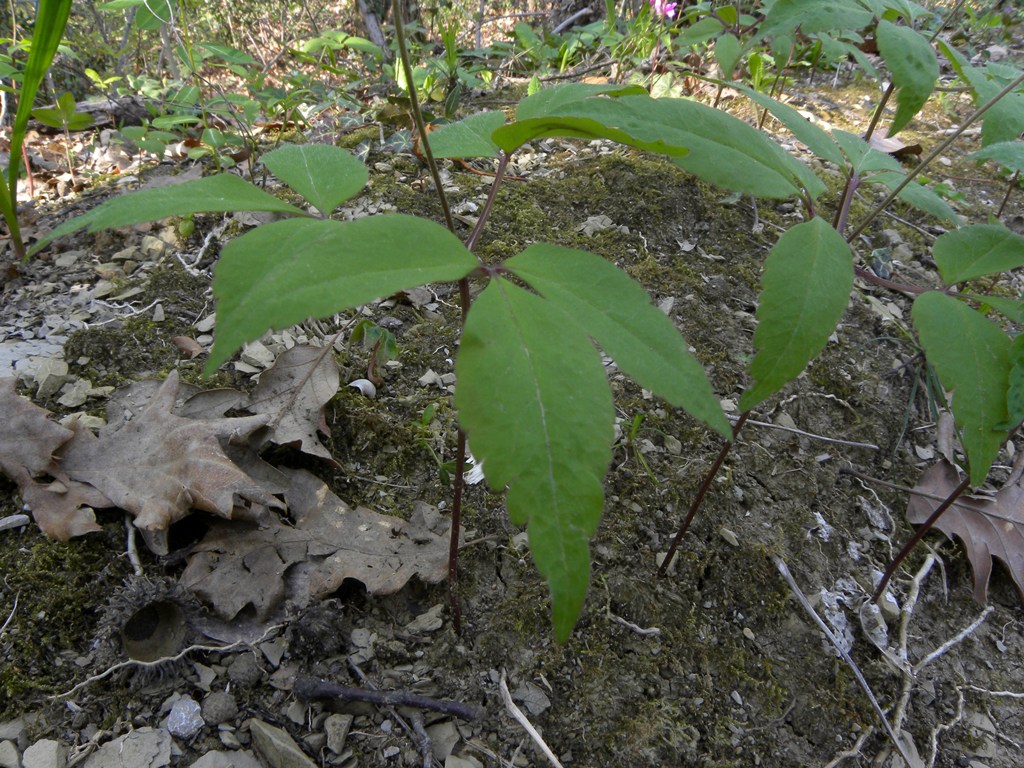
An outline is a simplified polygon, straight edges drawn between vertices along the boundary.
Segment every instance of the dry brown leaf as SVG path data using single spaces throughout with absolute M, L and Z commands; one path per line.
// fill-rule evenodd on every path
M 974 597 L 980 603 L 986 602 L 993 558 L 1001 560 L 1007 568 L 1021 595 L 1024 600 L 1024 488 L 1018 483 L 1008 483 L 991 498 L 962 496 L 937 521 L 935 526 L 950 538 L 956 537 L 962 542 L 971 565 L 974 578 Z M 960 480 L 954 467 L 944 460 L 925 470 L 914 491 L 944 499 L 959 485 Z M 921 524 L 931 515 L 940 502 L 932 498 L 912 495 L 908 504 L 907 517 L 911 523 Z
M 135 515 L 135 526 L 146 531 L 164 531 L 195 508 L 229 518 L 234 517 L 236 497 L 258 505 L 281 508 L 280 502 L 224 455 L 218 439 L 244 437 L 265 424 L 266 416 L 201 420 L 178 417 L 172 413 L 179 387 L 177 372 L 172 372 L 138 416 L 96 437 L 86 430 L 79 430 L 60 456 L 60 467 L 70 478 L 88 483 L 102 492 L 117 506 Z
M 269 440 L 279 445 L 298 444 L 301 451 L 334 462 L 333 458 L 317 437 L 318 430 L 324 430 L 323 407 L 337 393 L 340 382 L 339 370 L 330 347 L 319 348 L 305 345 L 298 345 L 280 355 L 272 367 L 263 373 L 247 407 L 251 412 L 268 415 Z
M 53 454 L 73 436 L 72 431 L 50 420 L 48 411 L 33 404 L 16 393 L 17 379 L 6 377 L 0 380 L 0 422 L 5 426 L 0 435 L 0 470 L 17 483 L 21 485 L 46 472 L 50 466 Z
M 95 518 L 95 508 L 104 508 L 114 506 L 102 493 L 89 485 L 72 481 L 57 480 L 47 485 L 31 482 L 22 485 L 20 490 L 23 500 L 31 509 L 33 518 L 42 532 L 52 538 L 64 542 L 71 538 L 102 530 Z
M 447 576 L 448 560 L 447 522 L 429 505 L 418 503 L 409 522 L 361 508 L 352 509 L 330 491 L 322 481 L 304 470 L 282 470 L 291 483 L 285 495 L 296 524 L 292 527 L 276 521 L 267 528 L 218 521 L 195 548 L 180 582 L 213 607 L 217 615 L 229 621 L 250 605 L 260 620 L 266 620 L 286 597 L 303 603 L 312 597 L 325 597 L 336 591 L 345 579 L 359 580 L 372 595 L 398 592 L 413 575 L 428 583 L 438 583 Z
M 869 145 L 876 150 L 888 154 L 897 159 L 902 159 L 909 156 L 918 156 L 922 154 L 923 150 L 922 146 L 918 143 L 907 145 L 895 137 L 885 137 L 873 133 L 869 140 Z

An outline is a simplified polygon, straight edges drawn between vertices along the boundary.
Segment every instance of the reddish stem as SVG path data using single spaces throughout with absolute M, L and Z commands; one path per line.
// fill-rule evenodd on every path
M 969 488 L 970 480 L 968 475 L 935 510 L 932 514 L 922 525 L 907 542 L 891 562 L 887 568 L 871 599 L 876 603 L 884 593 L 888 584 L 896 570 L 926 533 L 933 528 L 938 518 Z
M 714 463 L 705 476 L 691 504 L 688 514 L 680 526 L 658 571 L 658 577 L 663 578 L 667 573 L 669 566 L 682 539 L 686 533 L 713 481 L 731 450 L 739 433 L 751 413 L 747 411 L 742 413 L 733 428 L 731 439 L 724 443 Z

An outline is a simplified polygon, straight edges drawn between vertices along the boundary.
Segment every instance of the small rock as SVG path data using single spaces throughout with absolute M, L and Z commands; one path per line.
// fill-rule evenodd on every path
M 682 443 L 678 439 L 671 435 L 666 435 L 664 438 L 664 445 L 665 449 L 669 454 L 679 456 L 682 451 Z
M 207 753 L 191 764 L 190 768 L 263 768 L 251 751 L 234 751 L 228 752 L 219 751 Z
M 389 746 L 383 750 L 383 757 L 388 760 L 393 759 L 399 756 L 401 752 L 400 748 L 396 746 Z
M 529 681 L 525 681 L 518 686 L 516 690 L 512 693 L 512 698 L 523 703 L 529 713 L 533 715 L 540 715 L 551 706 L 551 701 L 540 687 Z
M 344 749 L 344 745 L 353 721 L 353 716 L 345 714 L 332 714 L 324 721 L 324 731 L 326 736 L 328 749 L 335 754 L 341 754 Z
M 25 750 L 22 761 L 23 768 L 64 768 L 66 761 L 66 748 L 59 742 L 49 739 L 43 739 L 36 742 Z
M 83 768 L 126 768 L 131 765 L 141 768 L 161 768 L 170 764 L 173 739 L 165 730 L 143 727 L 104 744 L 85 761 Z
M 439 630 L 443 624 L 443 619 L 442 614 L 444 607 L 442 604 L 438 604 L 416 618 L 405 626 L 405 631 L 411 634 L 430 633 Z
M 0 742 L 0 768 L 21 768 L 20 757 L 16 746 L 13 741 L 7 740 Z
M 172 736 L 187 740 L 193 738 L 203 728 L 204 724 L 200 705 L 192 697 L 185 695 L 176 700 L 172 706 L 167 722 L 167 729 Z
M 250 653 L 245 653 L 235 657 L 227 673 L 229 679 L 243 689 L 250 689 L 262 679 L 263 673 L 257 664 L 254 654 Z
M 233 695 L 223 691 L 217 691 L 208 695 L 204 700 L 202 706 L 202 716 L 206 723 L 215 726 L 230 721 L 238 715 L 238 705 Z
M 305 755 L 287 732 L 257 719 L 248 720 L 255 746 L 270 768 L 316 768 L 315 764 Z
M 425 729 L 430 738 L 431 748 L 434 756 L 438 761 L 446 760 L 461 737 L 454 722 L 449 720 L 429 726 Z

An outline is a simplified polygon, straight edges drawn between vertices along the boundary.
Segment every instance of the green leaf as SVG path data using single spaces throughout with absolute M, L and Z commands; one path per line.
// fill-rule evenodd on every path
M 757 315 L 759 322 L 754 338 L 756 354 L 751 366 L 754 386 L 742 395 L 740 409 L 747 411 L 759 404 L 798 376 L 812 359 L 823 349 L 848 304 L 853 282 L 852 256 L 849 245 L 829 224 L 819 217 L 790 228 L 772 249 L 766 261 Z
M 765 35 L 773 35 L 798 29 L 807 35 L 819 32 L 841 31 L 862 29 L 872 22 L 873 14 L 853 0 L 778 0 L 769 10 L 763 26 Z
M 653 99 L 653 105 L 645 104 L 640 97 L 623 97 L 624 101 L 641 115 L 646 112 L 651 123 L 657 126 L 670 143 L 684 146 L 691 151 L 684 157 L 672 159 L 674 163 L 705 180 L 729 190 L 766 198 L 785 198 L 804 191 L 813 199 L 825 192 L 825 185 L 802 163 L 794 158 L 747 123 L 722 111 L 685 99 Z
M 933 246 L 933 256 L 944 281 L 951 285 L 985 275 L 994 274 L 1024 266 L 1024 238 L 999 224 L 978 224 L 944 234 L 937 239 Z
M 1007 430 L 1016 428 L 1024 419 L 1024 334 L 1018 334 L 1011 344 L 1008 355 L 1010 370 L 1008 378 L 1007 405 L 1008 419 L 1001 424 L 997 425 L 997 429 Z
M 431 282 L 459 280 L 478 266 L 478 262 L 456 237 L 435 222 L 406 215 L 380 215 L 344 222 L 314 219 L 290 219 L 261 226 L 227 243 L 214 270 L 213 291 L 218 301 L 215 343 L 205 370 L 211 373 L 244 343 L 259 338 L 266 330 L 288 327 L 312 317 L 325 317 L 383 296 Z
M 833 136 L 847 158 L 850 166 L 858 174 L 881 170 L 890 170 L 901 173 L 901 167 L 895 159 L 887 154 L 871 148 L 860 136 L 841 130 L 833 130 Z
M 368 182 L 369 176 L 366 166 L 345 149 L 325 144 L 287 144 L 262 156 L 262 162 L 276 176 L 287 184 L 325 215 L 329 215 L 337 206 L 359 193 Z
M 898 107 L 887 135 L 892 136 L 902 130 L 924 105 L 934 89 L 939 73 L 939 67 L 935 53 L 927 39 L 910 27 L 896 25 L 883 19 L 877 26 L 877 40 L 880 53 L 889 69 L 895 85 L 898 89 L 897 96 Z
M 581 611 L 589 584 L 589 539 L 597 529 L 603 506 L 602 480 L 611 459 L 614 413 L 612 399 L 598 352 L 567 316 L 550 302 L 498 277 L 476 299 L 466 321 L 456 365 L 458 384 L 455 397 L 460 423 L 467 433 L 474 455 L 483 460 L 489 486 L 497 490 L 508 487 L 507 507 L 513 524 L 528 523 L 530 546 L 538 567 L 550 586 L 555 634 L 559 640 L 567 639 Z
M 961 430 L 961 440 L 968 459 L 972 486 L 978 486 L 983 482 L 1007 434 L 998 427 L 1008 421 L 1007 394 L 1010 371 L 1009 353 L 1011 341 L 999 327 L 959 300 L 936 291 L 921 294 L 915 301 L 912 310 L 912 319 L 928 360 L 934 367 L 943 387 L 953 392 L 952 411 Z
M 1024 302 L 1020 299 L 1013 299 L 1006 297 L 1001 297 L 986 295 L 981 295 L 963 294 L 968 298 L 979 303 L 983 312 L 988 307 L 998 312 L 1013 322 L 1019 324 L 1024 324 Z
M 593 337 L 622 370 L 643 386 L 676 406 L 681 407 L 727 437 L 732 433 L 700 363 L 689 353 L 687 344 L 670 319 L 652 304 L 646 291 L 627 274 L 599 256 L 587 252 L 543 244 L 535 244 L 505 262 L 505 266 L 565 312 L 583 333 Z
M 913 206 L 939 219 L 959 227 L 962 222 L 961 217 L 943 198 L 929 188 L 915 182 L 911 182 L 901 190 L 898 197 Z M 906 174 L 901 170 L 897 171 L 877 173 L 865 178 L 865 183 L 880 183 L 891 189 L 895 189 L 904 179 Z
M 973 153 L 970 157 L 976 160 L 991 160 L 1009 170 L 1020 173 L 1024 173 L 1024 142 L 1017 140 L 1013 141 L 1005 141 L 991 144 L 983 149 Z
M 675 46 L 677 50 L 694 46 L 721 35 L 725 28 L 721 21 L 710 16 L 706 16 L 685 29 L 676 39 Z
M 566 114 L 566 108 L 600 95 L 615 97 L 626 95 L 645 95 L 646 91 L 641 86 L 569 83 L 543 89 L 534 95 L 529 96 L 521 101 L 516 110 L 516 122 Z
M 306 216 L 305 212 L 264 192 L 234 174 L 220 174 L 172 186 L 127 193 L 110 199 L 87 213 L 67 221 L 46 235 L 31 251 L 36 252 L 54 239 L 84 228 L 89 232 L 125 226 L 177 216 L 203 212 L 254 211 L 265 211 Z
M 447 158 L 494 157 L 499 154 L 499 148 L 492 138 L 493 132 L 505 124 L 505 116 L 501 111 L 478 113 L 457 122 L 443 126 L 431 132 L 428 137 L 431 149 L 435 157 Z
M 740 57 L 742 53 L 742 46 L 738 38 L 731 34 L 725 34 L 718 38 L 715 43 L 714 52 L 715 58 L 721 71 L 723 79 L 728 80 L 733 80 L 732 76 Z
M 993 144 L 1016 140 L 1024 130 L 1024 95 L 1020 88 L 1005 96 L 986 111 L 982 119 L 982 146 L 987 147 Z M 938 47 L 960 76 L 974 88 L 974 105 L 979 106 L 997 95 L 1008 82 L 996 75 L 997 70 L 991 64 L 981 69 L 974 67 L 956 50 L 940 39 Z
M 812 123 L 795 109 L 788 105 L 771 98 L 743 84 L 733 84 L 756 103 L 765 108 L 791 132 L 795 138 L 805 144 L 815 155 L 840 167 L 845 165 L 844 157 L 833 138 L 826 132 Z
M 0 175 L 0 207 L 14 242 L 20 246 L 21 238 L 16 209 L 16 195 L 17 181 L 21 171 L 21 152 L 36 93 L 47 73 L 59 46 L 70 12 L 71 0 L 38 0 L 37 9 L 31 46 L 23 74 L 16 112 L 10 134 L 9 161 L 6 183 Z

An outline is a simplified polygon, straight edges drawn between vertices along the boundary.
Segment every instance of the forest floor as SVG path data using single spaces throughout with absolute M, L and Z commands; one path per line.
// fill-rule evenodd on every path
M 142 576 L 134 574 L 121 512 L 98 510 L 99 531 L 66 543 L 51 542 L 31 524 L 0 531 L 0 756 L 54 745 L 82 766 L 376 766 L 424 765 L 409 708 L 300 703 L 291 691 L 296 674 L 357 686 L 372 685 L 483 707 L 476 721 L 423 711 L 434 766 L 539 766 L 549 764 L 501 701 L 501 681 L 565 766 L 902 766 L 855 674 L 801 605 L 777 566 L 780 561 L 852 656 L 911 756 L 922 766 L 1019 767 L 1024 708 L 1006 692 L 1024 691 L 1024 635 L 1020 599 L 1006 573 L 996 567 L 985 608 L 974 601 L 971 571 L 960 547 L 933 533 L 905 564 L 892 588 L 903 613 L 889 613 L 886 641 L 859 618 L 875 577 L 913 530 L 905 519 L 907 492 L 840 472 L 846 469 L 909 488 L 940 453 L 909 323 L 909 300 L 901 294 L 858 283 L 835 337 L 804 375 L 753 416 L 712 488 L 667 579 L 654 578 L 658 563 L 720 446 L 717 438 L 611 369 L 621 434 L 606 482 L 606 514 L 594 540 L 590 596 L 570 641 L 553 641 L 546 588 L 499 496 L 476 484 L 468 488 L 460 562 L 461 636 L 451 627 L 446 586 L 413 580 L 391 596 L 372 595 L 351 578 L 323 601 L 282 603 L 260 621 L 249 614 L 205 633 L 207 614 L 178 578 L 212 519 L 198 512 L 170 529 L 168 556 L 157 557 L 138 544 Z M 510 256 L 536 240 L 597 252 L 625 268 L 681 328 L 727 408 L 734 408 L 746 383 L 760 269 L 779 232 L 803 215 L 795 205 L 733 198 L 699 183 L 662 158 L 600 143 L 544 140 L 518 155 L 498 202 L 479 252 L 486 259 Z M 256 222 L 241 215 L 196 217 L 196 231 L 184 239 L 173 222 L 65 239 L 35 258 L 5 291 L 0 324 L 0 375 L 19 375 L 19 391 L 59 417 L 82 411 L 102 417 L 118 389 L 177 370 L 183 381 L 208 389 L 178 336 L 207 349 L 211 324 L 210 266 L 228 235 Z M 447 513 L 452 492 L 440 465 L 454 456 L 455 421 L 451 400 L 459 312 L 451 286 L 433 286 L 429 295 L 393 296 L 345 316 L 268 336 L 237 365 L 227 365 L 215 383 L 251 392 L 255 378 L 295 341 L 334 344 L 342 385 L 324 410 L 332 463 L 280 448 L 263 456 L 270 464 L 312 472 L 346 503 L 408 519 L 418 501 Z M 351 210 L 439 214 L 425 169 L 411 154 L 370 153 L 371 184 Z M 899 206 L 856 246 L 863 253 L 887 246 L 893 255 L 893 279 L 920 285 L 940 284 L 925 247 L 943 230 L 922 214 Z M 965 158 L 978 145 L 975 134 L 936 167 L 959 208 L 977 217 L 999 205 L 1006 182 Z M 332 336 L 363 316 L 394 332 L 399 349 L 371 400 L 346 384 L 366 376 L 367 350 Z M 854 83 L 831 89 L 826 83 L 793 103 L 831 126 L 863 132 L 873 96 Z M 126 642 L 180 632 L 176 647 L 204 645 L 156 668 L 104 671 L 123 661 Z M 444 176 L 455 209 L 467 223 L 485 199 L 491 181 L 452 165 Z M 970 105 L 954 95 L 916 119 L 910 134 L 930 148 Z M 3 480 L 0 519 L 23 512 L 15 486 Z M 1003 220 L 1024 223 L 1024 200 L 1016 193 Z M 47 360 L 66 362 L 68 372 L 44 385 Z M 875 201 L 871 190 L 854 204 L 853 221 Z M 40 227 L 57 224 L 67 213 L 41 211 Z M 142 179 L 188 168 L 147 169 Z M 83 196 L 83 209 L 111 192 Z M 832 202 L 842 181 L 833 169 Z

